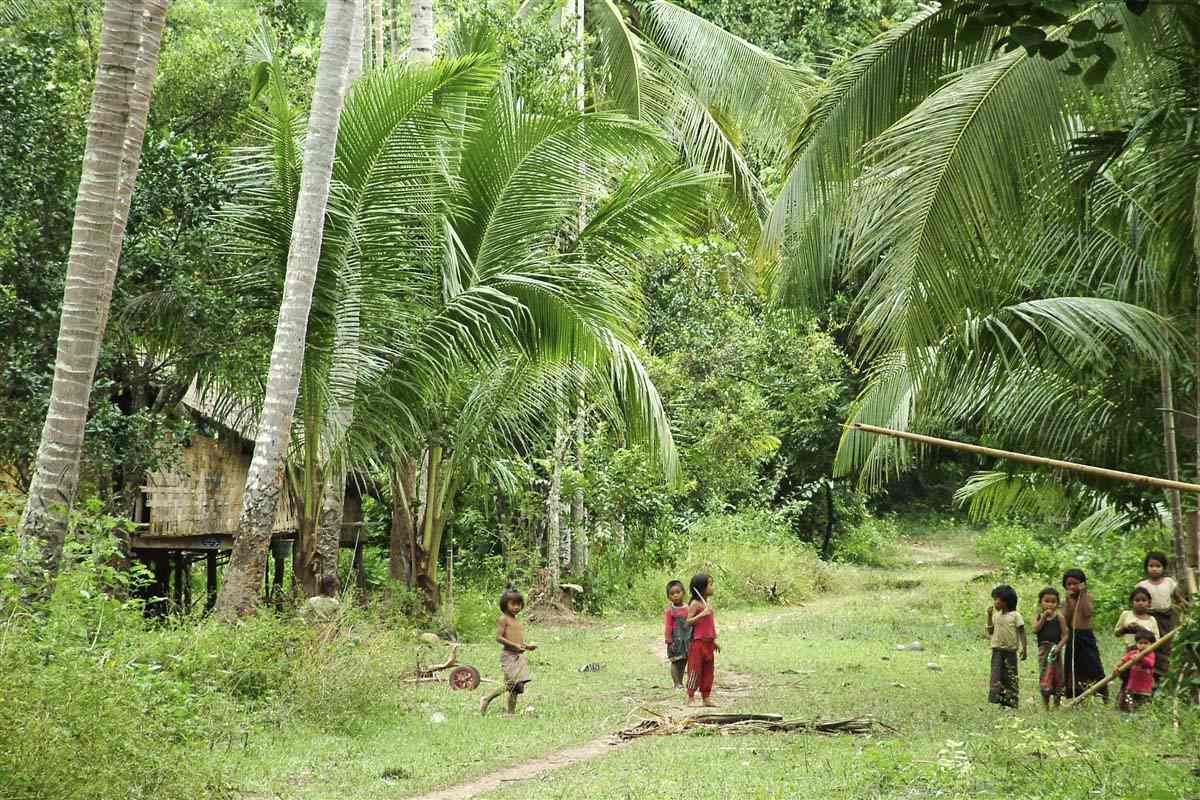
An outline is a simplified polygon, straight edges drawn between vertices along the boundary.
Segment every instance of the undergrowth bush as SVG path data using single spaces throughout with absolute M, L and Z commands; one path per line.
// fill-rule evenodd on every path
M 1100 623 L 1107 625 L 1114 622 L 1120 611 L 1128 607 L 1128 596 L 1134 585 L 1144 577 L 1142 563 L 1148 550 L 1170 550 L 1170 532 L 1162 526 L 1153 525 L 1126 531 L 1114 531 L 1091 536 L 1013 521 L 991 524 L 977 539 L 977 548 L 980 555 L 998 562 L 1006 574 L 1038 581 L 1061 589 L 1061 577 L 1068 568 L 1080 568 L 1087 574 L 1089 590 L 1093 595 Z
M 833 543 L 834 560 L 866 566 L 883 567 L 895 564 L 897 547 L 901 534 L 900 527 L 893 516 L 877 518 L 867 518 L 838 534 Z

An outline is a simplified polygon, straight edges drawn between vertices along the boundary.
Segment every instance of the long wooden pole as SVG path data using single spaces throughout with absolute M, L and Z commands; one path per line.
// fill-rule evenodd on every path
M 1046 458 L 1012 451 L 1008 451 L 860 423 L 850 423 L 846 426 L 853 430 L 904 439 L 923 444 L 941 447 L 1024 463 L 1069 470 L 1090 475 L 1180 491 L 1200 494 L 1200 484 L 1191 483 L 1088 465 L 1075 462 Z
M 1176 628 L 1161 637 L 1143 651 L 1141 651 L 1131 660 L 1121 664 L 1109 675 L 1102 680 L 1092 685 L 1082 694 L 1072 700 L 1067 706 L 1069 708 L 1073 707 L 1094 694 L 1117 678 L 1147 655 L 1157 650 L 1164 644 L 1172 640 L 1181 628 Z

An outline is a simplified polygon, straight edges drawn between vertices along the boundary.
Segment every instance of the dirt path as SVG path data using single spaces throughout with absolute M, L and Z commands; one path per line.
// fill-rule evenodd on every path
M 412 798 L 412 800 L 469 800 L 502 787 L 509 783 L 528 780 L 556 770 L 598 757 L 617 748 L 630 744 L 611 735 L 607 735 L 582 744 L 552 752 L 537 759 L 512 766 L 473 780 L 462 783 L 431 793 Z

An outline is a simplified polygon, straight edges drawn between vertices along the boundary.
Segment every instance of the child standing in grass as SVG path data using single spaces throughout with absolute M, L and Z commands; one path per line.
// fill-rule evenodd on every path
M 1065 684 L 1065 680 L 1062 668 L 1062 656 L 1066 643 L 1068 627 L 1060 608 L 1060 594 L 1054 587 L 1045 587 L 1039 594 L 1039 613 L 1034 627 L 1038 645 L 1039 679 L 1044 708 L 1049 709 L 1052 701 L 1056 708 L 1060 706 Z
M 1014 589 L 1007 585 L 999 585 L 992 590 L 993 605 L 987 611 L 987 632 L 991 640 L 992 651 L 989 702 L 1012 708 L 1018 707 L 1019 701 L 1018 668 L 1018 648 L 1021 661 L 1027 658 L 1027 641 L 1023 618 L 1017 610 L 1018 597 Z
M 721 650 L 716 641 L 715 614 L 709 600 L 715 592 L 712 577 L 701 572 L 692 578 L 690 588 L 691 595 L 686 622 L 692 626 L 692 638 L 689 648 L 687 664 L 688 675 L 687 692 L 689 705 L 696 705 L 695 694 L 699 691 L 704 706 L 715 706 L 710 697 L 715 675 L 715 653 Z
M 1151 600 L 1148 611 L 1157 621 L 1157 631 L 1160 637 L 1170 632 L 1176 625 L 1175 605 L 1184 606 L 1186 602 L 1175 579 L 1165 574 L 1169 567 L 1169 560 L 1163 552 L 1151 551 L 1145 556 L 1144 565 L 1145 579 L 1138 583 L 1137 587 L 1145 589 L 1149 593 Z M 1160 681 L 1165 675 L 1168 667 L 1171 643 L 1167 642 L 1155 652 L 1155 675 Z
M 684 602 L 684 587 L 681 581 L 673 580 L 668 583 L 666 591 L 669 602 L 664 614 L 664 633 L 671 676 L 674 689 L 679 690 L 684 688 L 683 680 L 686 668 L 692 630 L 687 621 L 689 614 L 688 606 Z
M 1156 653 L 1151 652 L 1145 655 L 1126 670 L 1123 687 L 1119 699 L 1119 706 L 1122 711 L 1133 712 L 1140 706 L 1150 700 L 1155 687 L 1155 669 Z M 1128 648 L 1120 663 L 1123 665 L 1132 660 L 1151 646 L 1157 637 L 1150 631 L 1143 628 L 1134 633 L 1135 644 Z
M 498 620 L 496 640 L 502 647 L 500 657 L 504 686 L 481 700 L 480 708 L 481 714 L 486 714 L 490 703 L 501 694 L 508 692 L 507 713 L 514 714 L 518 696 L 524 692 L 525 686 L 532 678 L 526 653 L 536 650 L 536 646 L 525 642 L 523 625 L 517 618 L 525 603 L 523 596 L 516 589 L 510 588 L 501 595 L 499 605 L 502 612 Z
M 1127 648 L 1135 646 L 1135 635 L 1141 630 L 1147 630 L 1154 634 L 1156 640 L 1160 634 L 1160 630 L 1157 620 L 1149 611 L 1152 600 L 1151 595 L 1144 587 L 1138 586 L 1130 594 L 1130 609 L 1123 611 L 1116 624 L 1114 632 L 1116 636 L 1123 636 Z
M 1067 594 L 1064 614 L 1069 630 L 1064 659 L 1062 663 L 1066 680 L 1066 696 L 1074 698 L 1080 696 L 1092 685 L 1106 677 L 1093 627 L 1094 606 L 1092 597 L 1087 587 L 1086 573 L 1078 569 L 1069 569 L 1064 573 L 1062 584 Z M 1106 704 L 1109 699 L 1106 685 L 1097 692 Z

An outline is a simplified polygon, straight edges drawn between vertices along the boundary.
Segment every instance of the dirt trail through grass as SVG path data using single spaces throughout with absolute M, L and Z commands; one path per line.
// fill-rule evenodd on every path
M 520 784 L 556 771 L 604 756 L 632 743 L 624 742 L 611 733 L 580 744 L 556 750 L 539 757 L 506 767 L 484 776 L 415 797 L 410 800 L 467 800 L 501 790 L 520 792 Z M 870 583 L 856 577 L 846 580 L 841 591 L 826 593 L 799 607 L 734 615 L 721 629 L 726 633 L 752 634 L 757 630 L 785 626 L 799 619 L 833 613 L 850 603 L 863 601 L 864 595 L 872 591 Z M 945 572 L 951 580 L 961 580 L 967 573 L 978 572 L 987 568 L 962 558 L 960 553 L 924 542 L 913 542 L 906 545 L 901 557 L 908 564 L 893 571 L 881 572 L 878 576 L 895 575 L 892 581 L 902 588 L 916 588 L 922 580 L 906 577 L 913 568 Z M 727 661 L 718 668 L 715 691 L 724 706 L 740 705 L 750 694 L 754 684 L 764 685 L 763 679 L 731 667 Z M 646 709 L 678 718 L 693 712 L 685 706 L 682 694 L 638 698 Z M 665 663 L 665 644 L 656 636 L 646 642 L 645 653 L 660 663 Z M 808 670 L 786 670 L 792 675 L 809 675 Z

